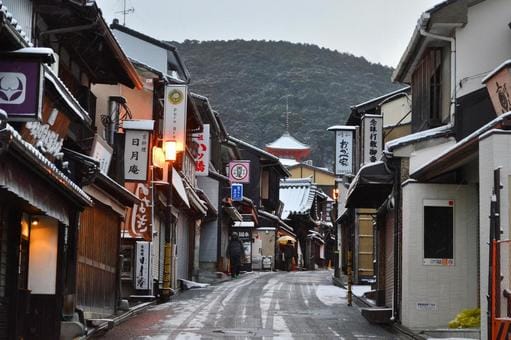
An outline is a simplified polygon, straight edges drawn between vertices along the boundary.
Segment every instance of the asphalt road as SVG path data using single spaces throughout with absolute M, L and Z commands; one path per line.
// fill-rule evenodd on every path
M 308 272 L 257 272 L 244 274 L 238 279 L 205 288 L 188 290 L 172 298 L 170 302 L 155 306 L 117 326 L 99 339 L 148 339 L 156 340 L 171 339 L 216 339 L 220 338 L 233 339 L 404 339 L 405 337 L 392 333 L 388 330 L 369 323 L 362 317 L 357 306 L 347 307 L 346 291 L 332 285 L 331 271 L 312 271 Z

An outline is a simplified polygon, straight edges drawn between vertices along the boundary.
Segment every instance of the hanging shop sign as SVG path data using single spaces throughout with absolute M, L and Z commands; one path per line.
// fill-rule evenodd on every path
M 236 160 L 229 163 L 229 179 L 231 183 L 249 183 L 250 179 L 250 160 Z
M 350 175 L 354 174 L 354 155 L 355 157 L 354 147 L 355 129 L 352 127 L 346 127 L 350 129 L 343 129 L 335 130 L 335 175 Z
M 99 168 L 101 172 L 107 176 L 108 172 L 113 152 L 113 148 L 102 138 L 97 134 L 95 134 L 91 153 L 91 157 L 99 162 Z
M 59 159 L 63 156 L 62 150 L 64 139 L 70 124 L 70 119 L 63 113 L 58 110 L 55 106 L 56 104 L 50 99 L 44 101 L 42 112 L 42 116 L 40 121 L 29 121 L 25 123 L 21 132 L 23 139 L 35 147 L 50 160 Z
M 136 254 L 135 275 L 134 288 L 138 290 L 146 290 L 150 289 L 150 252 L 150 242 L 144 241 L 136 241 Z
M 210 128 L 209 124 L 204 124 L 203 128 L 203 132 L 198 133 L 194 133 L 192 136 L 193 147 L 192 148 L 192 154 L 194 158 L 196 170 L 195 173 L 198 176 L 208 176 L 209 172 L 210 150 Z
M 167 85 L 165 88 L 164 107 L 163 138 L 166 141 L 176 141 L 176 151 L 184 151 L 186 143 L 186 130 L 187 108 L 187 94 L 188 90 L 186 85 Z
M 41 119 L 41 114 L 43 91 L 43 72 L 41 60 L 35 59 L 20 59 L 12 55 L 5 55 L 0 57 L 0 108 L 6 111 L 10 121 L 33 121 Z
M 149 153 L 149 131 L 133 130 L 125 130 L 124 171 L 125 181 L 147 181 Z
M 243 199 L 243 184 L 239 183 L 235 183 L 231 184 L 231 199 L 234 201 L 242 201 Z
M 138 238 L 142 238 L 146 240 L 152 240 L 151 209 L 152 209 L 151 198 L 151 192 L 147 183 L 137 183 L 135 187 L 134 194 L 140 201 L 140 203 L 134 204 L 133 208 L 129 209 L 128 215 L 129 217 L 127 224 L 128 224 L 128 232 L 131 237 Z
M 362 118 L 362 127 L 363 155 L 362 164 L 364 165 L 369 163 L 373 163 L 380 160 L 382 156 L 383 144 L 383 117 L 380 115 L 364 115 Z

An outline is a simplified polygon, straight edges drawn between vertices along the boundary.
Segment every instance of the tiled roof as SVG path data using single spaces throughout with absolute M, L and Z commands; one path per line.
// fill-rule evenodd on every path
M 284 203 L 284 207 L 281 218 L 286 219 L 292 214 L 304 215 L 309 213 L 313 205 L 317 189 L 313 183 L 311 178 L 303 178 L 293 179 L 281 180 L 280 185 L 279 198 Z

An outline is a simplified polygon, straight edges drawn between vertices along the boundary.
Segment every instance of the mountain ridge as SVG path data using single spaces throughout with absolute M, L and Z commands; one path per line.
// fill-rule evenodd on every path
M 363 58 L 310 44 L 301 44 L 282 41 L 246 40 L 208 41 L 186 40 L 182 42 L 171 42 L 178 50 L 191 74 L 191 90 L 208 97 L 213 108 L 218 111 L 229 133 L 261 148 L 279 138 L 285 131 L 286 96 L 289 101 L 289 131 L 292 136 L 311 147 L 311 158 L 316 166 L 332 168 L 334 153 L 333 133 L 326 131 L 329 126 L 343 124 L 349 114 L 351 106 L 382 95 L 402 87 L 390 82 L 392 68 L 370 62 Z

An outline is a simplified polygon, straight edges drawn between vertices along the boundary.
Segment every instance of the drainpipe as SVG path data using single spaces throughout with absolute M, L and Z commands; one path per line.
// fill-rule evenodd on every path
M 456 39 L 452 37 L 445 36 L 434 34 L 429 32 L 424 29 L 420 29 L 420 34 L 423 36 L 428 37 L 439 40 L 446 41 L 450 42 L 451 46 L 450 53 L 451 51 L 451 77 L 450 81 L 451 89 L 450 112 L 450 123 L 453 127 L 455 122 L 456 98 Z

